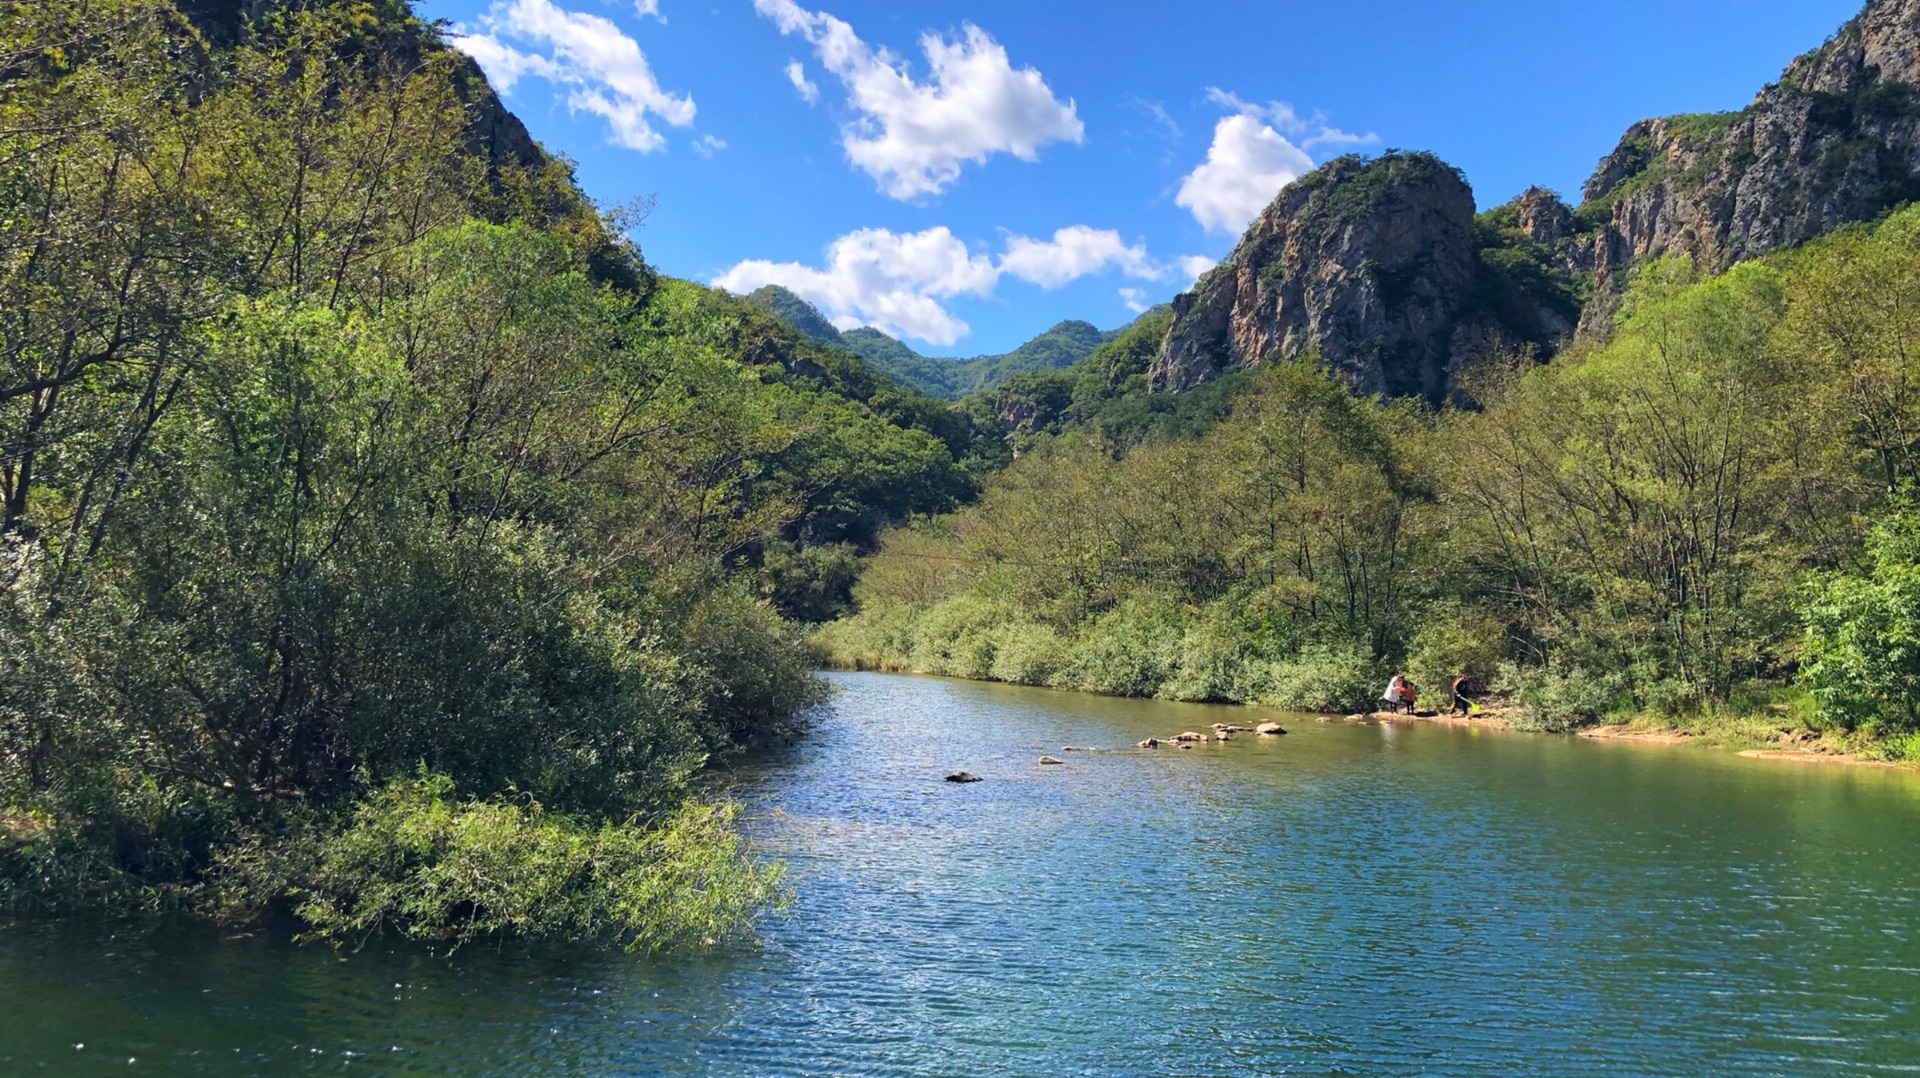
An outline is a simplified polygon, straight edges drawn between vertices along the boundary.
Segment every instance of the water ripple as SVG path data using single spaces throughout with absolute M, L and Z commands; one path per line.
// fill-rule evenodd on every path
M 95 926 L 19 927 L 0 937 L 0 1072 L 90 1073 L 126 1062 L 172 1074 L 375 1073 L 895 1076 L 1796 1074 L 1919 1071 L 1920 783 L 1905 775 L 1775 767 L 1734 757 L 1452 729 L 1287 721 L 1291 736 L 1144 752 L 1134 740 L 1253 717 L 1247 712 L 918 679 L 846 674 L 832 716 L 801 746 L 733 774 L 760 850 L 788 861 L 798 900 L 752 950 L 656 963 L 605 955 L 537 958 L 475 949 L 445 962 L 396 946 L 347 955 L 189 929 L 119 938 Z M 958 767 L 987 779 L 966 787 L 940 781 Z M 1039 754 L 1064 755 L 1065 766 L 1037 767 Z

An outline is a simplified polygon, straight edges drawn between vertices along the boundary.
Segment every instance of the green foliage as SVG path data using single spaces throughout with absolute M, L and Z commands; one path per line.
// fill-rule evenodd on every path
M 888 533 L 855 590 L 858 612 L 819 638 L 835 660 L 896 669 L 926 668 L 918 643 L 931 625 L 973 657 L 944 668 L 1108 692 L 1342 709 L 1371 702 L 1390 668 L 1408 669 L 1432 693 L 1460 674 L 1516 696 L 1531 724 L 1560 730 L 1625 712 L 1720 723 L 1740 708 L 1810 718 L 1754 694 L 1803 672 L 1830 720 L 1881 737 L 1909 729 L 1914 697 L 1903 618 L 1916 608 L 1899 514 L 1875 534 L 1875 568 L 1855 571 L 1863 525 L 1917 477 L 1920 401 L 1908 358 L 1920 350 L 1920 209 L 1703 280 L 1681 259 L 1648 263 L 1623 301 L 1614 338 L 1537 364 L 1523 352 L 1464 378 L 1477 410 L 1424 415 L 1403 404 L 1356 400 L 1311 361 L 1249 370 L 1218 416 L 1184 426 L 1121 425 L 1125 409 L 1191 408 L 1197 394 L 1134 395 L 1155 352 L 1149 318 L 1065 375 L 1011 380 L 985 400 L 1013 432 L 1020 456 L 965 510 Z M 1538 270 L 1542 253 L 1514 240 L 1511 212 L 1484 216 L 1491 244 Z M 1037 662 L 1004 658 L 1015 624 Z M 1819 583 L 1810 599 L 1800 586 L 1811 569 Z
M 1411 407 L 1356 400 L 1318 366 L 1301 362 L 1243 374 L 1251 387 L 1233 402 L 1231 417 L 1193 438 L 1145 441 L 1115 459 L 1112 447 L 1069 437 L 1038 444 L 991 484 L 976 507 L 934 525 L 891 533 L 855 591 L 861 613 L 818 638 L 821 646 L 842 663 L 1035 681 L 1105 693 L 1349 707 L 1375 690 L 1374 654 L 1395 641 L 1397 613 L 1408 600 L 1406 523 L 1425 497 L 1419 463 L 1401 454 Z M 1020 660 L 1005 657 L 1013 638 L 1022 640 Z
M 1251 698 L 1274 706 L 1306 711 L 1327 712 L 1364 711 L 1373 709 L 1388 676 L 1364 647 L 1350 643 L 1329 645 L 1310 645 L 1292 658 L 1272 663 L 1264 673 L 1263 683 Z
M 1074 365 L 1114 336 L 1083 321 L 1065 320 L 1006 354 L 959 359 L 929 358 L 878 329 L 863 326 L 840 332 L 816 308 L 785 288 L 769 285 L 754 291 L 745 300 L 766 308 L 811 339 L 846 350 L 910 391 L 952 401 L 990 389 L 1022 373 L 1055 371 Z
M 329 0 L 249 8 L 247 21 L 168 0 L 111 0 L 93 5 L 11 5 L 0 25 L 0 54 L 23 59 L 0 95 L 0 252 L 0 339 L 0 900 L 17 909 L 218 907 L 248 916 L 306 889 L 305 915 L 324 933 L 357 933 L 383 924 L 421 937 L 600 936 L 642 948 L 723 937 L 763 901 L 768 877 L 745 863 L 726 814 L 687 800 L 697 770 L 712 758 L 794 733 L 824 690 L 787 615 L 826 618 L 846 606 L 851 558 L 889 522 L 955 509 L 1003 450 L 962 412 L 897 387 L 845 352 L 812 343 L 757 305 L 653 274 L 574 188 L 565 165 L 469 128 L 479 77 L 399 0 Z
M 1556 338 L 1578 323 L 1584 298 L 1574 283 L 1558 265 L 1552 253 L 1494 211 L 1481 215 L 1477 225 L 1480 271 L 1476 286 L 1475 304 L 1500 327 L 1512 344 L 1531 344 L 1544 348 L 1559 344 Z
M 1847 729 L 1864 728 L 1880 734 L 1920 731 L 1920 509 L 1906 503 L 1878 524 L 1867 541 L 1873 565 L 1865 574 L 1832 573 L 1816 578 L 1802 612 L 1806 625 L 1805 659 L 1800 678 L 1816 700 L 1823 717 Z
M 756 865 L 733 825 L 737 807 L 688 802 L 652 826 L 631 822 L 585 823 L 550 811 L 536 801 L 456 799 L 450 778 L 430 775 L 392 782 L 360 804 L 339 831 L 295 839 L 303 848 L 273 858 L 276 865 L 291 861 L 298 914 L 314 937 L 356 943 L 384 930 L 452 948 L 486 937 L 601 942 L 640 952 L 710 947 L 737 935 L 758 913 L 781 900 L 779 868 Z M 228 861 L 226 887 L 245 888 L 259 850 L 242 850 Z
M 842 337 L 838 329 L 831 324 L 819 310 L 787 289 L 774 285 L 767 285 L 743 297 L 749 302 L 763 306 L 804 335 L 816 341 L 827 344 L 842 344 Z
M 1503 665 L 1496 687 L 1522 704 L 1524 709 L 1514 722 L 1519 728 L 1559 732 L 1565 732 L 1598 722 L 1618 708 L 1625 686 L 1621 676 L 1566 663 L 1557 658 L 1542 666 Z
M 1170 307 L 1150 310 L 1074 366 L 1064 370 L 1015 375 L 969 400 L 968 405 L 983 425 L 991 421 L 1003 427 L 1014 450 L 1024 452 L 1045 438 L 1073 431 L 1087 432 L 1118 452 L 1151 440 L 1196 437 L 1226 417 L 1234 400 L 1250 382 L 1247 370 L 1232 370 L 1193 389 L 1178 394 L 1150 392 L 1147 373 L 1158 354 L 1172 318 Z
M 1485 611 L 1471 609 L 1456 601 L 1438 603 L 1425 611 L 1412 635 L 1406 662 L 1407 672 L 1416 685 L 1426 687 L 1445 704 L 1453 678 L 1464 675 L 1480 692 L 1491 686 L 1505 656 L 1505 627 Z
M 1336 158 L 1298 180 L 1287 189 L 1297 197 L 1321 193 L 1326 200 L 1326 218 L 1332 222 L 1360 221 L 1374 211 L 1385 192 L 1404 183 L 1416 182 L 1425 177 L 1449 177 L 1464 184 L 1464 177 L 1460 170 L 1428 152 L 1389 149 L 1372 158 L 1351 154 Z

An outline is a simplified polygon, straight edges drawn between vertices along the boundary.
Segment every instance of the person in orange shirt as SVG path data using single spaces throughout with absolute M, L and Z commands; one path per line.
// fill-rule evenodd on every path
M 1417 690 L 1413 684 L 1405 679 L 1403 675 L 1397 673 L 1392 677 L 1381 701 L 1388 706 L 1384 709 L 1390 712 L 1398 712 L 1403 704 L 1408 714 L 1412 714 Z

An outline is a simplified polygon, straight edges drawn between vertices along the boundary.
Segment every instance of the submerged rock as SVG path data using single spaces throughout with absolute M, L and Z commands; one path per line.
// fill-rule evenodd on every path
M 982 781 L 981 777 L 966 771 L 962 770 L 950 774 L 945 777 L 945 781 L 953 783 L 972 783 Z

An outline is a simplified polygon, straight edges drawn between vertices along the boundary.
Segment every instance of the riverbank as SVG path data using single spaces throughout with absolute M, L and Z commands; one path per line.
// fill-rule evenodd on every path
M 470 946 L 444 958 L 389 935 L 335 951 L 185 922 L 147 933 L 78 919 L 41 920 L 0 933 L 0 1074 L 186 1073 L 211 1078 L 354 1073 L 699 1075 L 703 1078 L 1099 1074 L 1365 1074 L 1393 1078 L 1555 1074 L 1710 1073 L 1734 1078 L 1879 1071 L 1920 1063 L 1913 964 L 1890 961 L 1920 922 L 1920 785 L 1907 775 L 1768 767 L 1684 752 L 1622 751 L 1556 739 L 1261 714 L 1253 710 L 1085 695 L 950 679 L 831 674 L 840 690 L 796 745 L 730 761 L 727 790 L 759 855 L 787 863 L 792 904 L 761 923 L 758 944 L 645 960 L 603 950 Z M 1273 718 L 1290 734 L 1179 750 L 1073 753 L 1064 766 L 1037 767 L 1037 754 Z M 960 766 L 985 779 L 965 786 L 941 781 Z
M 1673 747 L 1686 745 L 1732 752 L 1746 757 L 1804 764 L 1830 764 L 1920 772 L 1920 738 L 1909 737 L 1904 745 L 1872 740 L 1838 731 L 1821 731 L 1807 725 L 1779 704 L 1766 708 L 1723 715 L 1698 716 L 1682 722 L 1643 714 L 1567 731 L 1584 739 Z M 1377 722 L 1412 721 L 1545 734 L 1521 704 L 1491 698 L 1470 718 L 1431 710 L 1410 715 L 1381 712 L 1339 712 L 1267 701 L 1202 701 L 1236 706 L 1271 707 L 1318 715 L 1325 721 L 1358 720 Z M 1012 679 L 915 669 L 903 662 L 874 661 L 871 657 L 835 665 L 844 669 L 958 678 L 965 681 L 1022 685 L 1030 683 Z M 1095 692 L 1073 685 L 1032 685 L 1094 695 L 1151 698 L 1141 694 Z
M 1854 738 L 1837 731 L 1822 731 L 1781 721 L 1780 717 L 1764 714 L 1708 717 L 1685 727 L 1644 714 L 1618 722 L 1606 722 L 1572 731 L 1572 735 L 1583 739 L 1665 747 L 1690 746 L 1732 752 L 1744 757 L 1793 763 L 1867 767 L 1920 772 L 1920 760 L 1888 754 L 1888 744 Z M 1470 718 L 1448 713 L 1397 714 L 1376 711 L 1362 716 L 1349 716 L 1370 721 L 1411 721 L 1528 732 L 1521 706 L 1505 703 L 1491 703 Z

